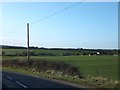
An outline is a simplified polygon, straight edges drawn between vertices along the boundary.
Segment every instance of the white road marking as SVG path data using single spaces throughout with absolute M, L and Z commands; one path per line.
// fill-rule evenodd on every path
M 28 87 L 24 85 L 17 81 L 15 81 L 15 82 L 25 88 L 26 88 Z
M 14 79 L 8 76 L 7 77 L 8 79 L 12 80 Z

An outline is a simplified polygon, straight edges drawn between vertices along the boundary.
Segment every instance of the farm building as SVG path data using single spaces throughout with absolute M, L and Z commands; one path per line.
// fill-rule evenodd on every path
M 100 55 L 100 52 L 95 53 L 98 55 Z

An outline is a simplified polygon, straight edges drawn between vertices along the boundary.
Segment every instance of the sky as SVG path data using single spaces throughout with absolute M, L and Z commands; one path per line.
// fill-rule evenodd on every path
M 8 2 L 10 3 L 5 2 L 7 3 L 2 3 L 2 20 L 0 20 L 0 22 L 2 25 L 2 29 L 1 33 L 2 41 L 0 44 L 6 45 L 27 46 L 27 36 L 26 24 L 29 23 L 30 27 L 30 46 L 46 47 L 51 48 L 83 48 L 104 49 L 114 49 L 118 48 L 118 3 L 116 2 L 84 2 L 77 4 L 79 3 L 73 2 Z M 65 10 L 63 9 L 70 6 L 74 6 L 70 8 Z M 59 11 L 61 12 L 54 15 L 53 16 L 54 13 L 59 12 Z M 44 18 L 48 16 L 50 17 L 46 18 Z M 1 2 L 0 5 L 1 7 Z

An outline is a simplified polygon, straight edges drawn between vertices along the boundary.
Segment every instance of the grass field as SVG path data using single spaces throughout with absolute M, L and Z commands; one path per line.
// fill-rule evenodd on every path
M 50 53 L 55 56 L 60 56 L 67 53 L 75 55 L 77 54 L 82 55 L 84 53 L 88 53 L 95 52 L 97 51 L 92 51 L 78 50 L 49 50 L 35 49 L 31 49 L 30 51 L 32 52 L 41 54 L 42 53 Z M 26 49 L 3 49 L 1 50 L 7 54 L 16 54 L 17 52 L 17 54 L 21 53 L 26 52 Z
M 118 79 L 118 57 L 114 56 L 57 56 L 55 57 L 33 57 L 31 58 L 35 58 L 39 60 L 39 59 L 54 60 L 62 60 L 66 62 L 68 62 L 75 65 L 79 67 L 82 72 L 86 75 L 96 76 L 97 75 L 96 73 L 96 69 L 97 71 L 99 76 L 101 76 L 113 79 Z
M 83 73 L 84 75 L 97 76 L 97 72 L 98 72 L 98 76 L 100 76 L 108 78 L 115 80 L 118 80 L 118 56 L 32 56 L 31 59 L 40 60 L 51 60 L 64 61 L 68 63 L 70 63 L 74 65 L 78 66 Z M 26 58 L 22 56 L 20 57 L 11 57 L 5 56 L 4 55 L 3 60 L 6 59 L 19 58 L 23 59 L 21 58 Z

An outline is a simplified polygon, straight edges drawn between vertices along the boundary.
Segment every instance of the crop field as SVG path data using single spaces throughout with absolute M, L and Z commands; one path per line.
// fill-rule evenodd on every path
M 97 75 L 100 76 L 108 78 L 115 80 L 119 79 L 118 78 L 118 56 L 116 55 L 90 55 L 92 56 L 84 55 L 80 55 L 82 54 L 88 52 L 86 53 L 91 53 L 91 52 L 93 53 L 97 51 L 93 51 L 77 50 L 48 50 L 32 49 L 34 50 L 29 50 L 35 53 L 50 53 L 53 55 L 49 56 L 50 55 L 42 56 L 31 56 L 30 58 L 34 60 L 49 60 L 62 61 L 73 64 L 73 65 L 78 66 L 80 70 L 81 70 L 84 75 L 97 76 Z M 26 49 L 2 49 L 2 51 L 6 54 L 13 54 L 22 53 L 26 52 Z M 2 58 L 3 60 L 7 60 L 18 59 L 16 58 L 22 59 L 26 58 L 26 56 L 3 56 Z M 66 53 L 72 53 L 72 55 L 68 56 L 64 56 L 62 55 Z M 76 55 L 77 54 L 79 55 Z
M 68 63 L 70 63 L 79 67 L 79 68 L 82 72 L 84 75 L 97 76 L 98 73 L 98 76 L 103 76 L 101 77 L 109 78 L 114 80 L 118 80 L 118 56 L 114 56 L 110 55 L 112 56 L 31 56 L 31 59 L 36 60 L 51 60 L 64 61 Z M 14 59 L 19 58 L 23 59 L 21 58 L 27 58 L 24 56 L 16 56 L 12 57 L 8 56 L 3 56 L 3 58 L 2 56 L 3 60 L 8 59 Z

